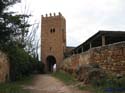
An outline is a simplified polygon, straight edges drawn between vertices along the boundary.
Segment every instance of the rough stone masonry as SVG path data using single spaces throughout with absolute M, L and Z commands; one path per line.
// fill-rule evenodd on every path
M 66 70 L 64 71 L 68 71 L 75 72 L 78 67 L 84 64 L 93 63 L 97 63 L 99 64 L 101 68 L 103 68 L 106 72 L 116 74 L 121 74 L 125 75 L 125 41 L 117 43 L 116 43 L 103 46 L 99 47 L 93 48 L 85 52 L 83 52 L 79 54 L 75 54 L 70 57 L 66 58 L 62 63 L 61 65 L 61 69 Z

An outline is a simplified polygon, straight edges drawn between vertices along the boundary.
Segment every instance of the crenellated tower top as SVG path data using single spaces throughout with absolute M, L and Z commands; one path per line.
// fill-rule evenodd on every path
M 54 14 L 50 13 L 45 15 L 46 16 L 42 15 L 42 18 L 55 17 L 63 17 L 61 13 L 59 12 L 56 16 L 56 13 L 52 13 Z

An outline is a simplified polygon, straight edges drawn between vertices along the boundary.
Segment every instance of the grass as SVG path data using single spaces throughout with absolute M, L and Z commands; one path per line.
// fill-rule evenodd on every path
M 67 85 L 73 85 L 75 87 L 80 90 L 86 90 L 93 91 L 92 87 L 90 86 L 84 86 L 81 84 L 79 83 L 82 83 L 77 80 L 71 75 L 65 72 L 61 71 L 56 71 L 58 72 L 55 72 L 51 75 L 62 81 Z
M 22 86 L 23 85 L 30 84 L 32 79 L 32 76 L 28 77 L 24 77 L 22 80 L 14 82 L 11 82 L 0 84 L 0 93 L 31 93 L 27 90 L 24 90 Z
M 59 71 L 55 72 L 51 75 L 53 76 L 64 82 L 66 85 L 76 84 L 77 82 L 77 80 L 67 73 L 66 73 L 62 71 Z
M 59 71 L 52 74 L 52 76 L 53 76 L 64 82 L 65 84 L 70 85 L 78 85 L 76 87 L 81 90 L 88 90 L 93 92 L 91 93 L 125 93 L 125 78 L 124 77 L 122 81 L 121 79 L 121 84 L 124 90 L 123 92 L 120 92 L 118 89 L 120 88 L 116 85 L 118 85 L 117 82 L 113 82 L 112 79 L 109 83 L 109 79 L 107 82 L 107 80 L 101 81 L 99 82 L 104 83 L 98 86 L 95 84 L 96 85 L 91 85 L 85 86 L 82 84 L 77 84 L 80 83 L 80 82 L 76 80 L 73 76 L 67 73 L 62 71 Z M 115 91 L 113 90 L 111 89 L 115 89 Z M 115 81 L 117 81 L 116 79 Z M 96 82 L 95 80 L 94 82 Z
M 90 86 L 78 85 L 78 87 L 77 85 L 78 89 L 83 90 L 88 90 L 93 91 L 93 88 Z
M 100 83 L 99 85 L 95 84 L 93 86 L 94 90 L 95 88 L 95 93 L 125 93 L 125 77 L 123 77 L 119 79 L 114 76 L 106 78 L 102 80 L 97 81 Z

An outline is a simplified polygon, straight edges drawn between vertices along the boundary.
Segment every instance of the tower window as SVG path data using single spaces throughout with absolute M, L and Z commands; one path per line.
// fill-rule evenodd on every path
M 55 32 L 55 28 L 51 28 L 50 31 L 51 33 Z
M 53 29 L 50 29 L 51 34 L 53 31 Z
M 55 28 L 53 28 L 53 32 L 55 32 Z

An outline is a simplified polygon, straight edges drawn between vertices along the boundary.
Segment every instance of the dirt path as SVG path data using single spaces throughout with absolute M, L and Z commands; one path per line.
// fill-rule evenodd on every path
M 26 86 L 23 88 L 30 90 L 31 92 L 32 93 L 89 93 L 91 92 L 85 91 L 80 91 L 70 86 L 65 85 L 64 83 L 57 79 L 49 75 L 37 75 L 34 77 L 33 84 L 31 85 Z

